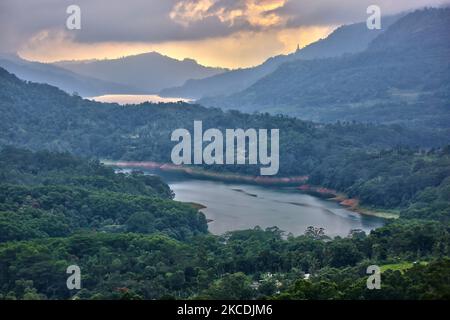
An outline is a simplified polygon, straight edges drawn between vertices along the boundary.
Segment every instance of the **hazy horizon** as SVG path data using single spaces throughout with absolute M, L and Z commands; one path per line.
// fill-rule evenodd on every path
M 134 1 L 132 5 L 124 7 L 119 2 L 110 1 L 107 6 L 85 0 L 81 0 L 76 3 L 81 9 L 81 30 L 67 30 L 65 24 L 67 17 L 66 8 L 73 3 L 66 1 L 46 0 L 39 3 L 22 0 L 17 1 L 5 0 L 0 5 L 0 26 L 3 30 L 0 43 L 0 52 L 16 52 L 22 57 L 30 61 L 51 62 L 67 60 L 112 59 L 154 51 L 172 58 L 180 60 L 187 58 L 194 59 L 201 65 L 236 69 L 258 65 L 270 57 L 295 51 L 299 43 L 301 48 L 326 36 L 339 26 L 363 21 L 367 18 L 366 9 L 372 2 L 368 0 L 359 1 L 353 0 L 342 1 L 332 0 L 311 3 L 301 0 L 196 0 Z M 381 0 L 377 3 L 385 16 L 428 6 L 437 6 L 449 4 L 450 0 L 403 0 L 394 2 Z

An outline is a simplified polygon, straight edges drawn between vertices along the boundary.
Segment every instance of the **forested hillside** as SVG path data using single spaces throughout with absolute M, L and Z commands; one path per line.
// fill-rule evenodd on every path
M 329 36 L 291 54 L 274 56 L 255 68 L 232 70 L 203 66 L 191 59 L 178 60 L 153 52 L 115 59 L 71 61 L 43 64 L 1 54 L 0 66 L 0 300 L 180 300 L 162 305 L 167 318 L 219 314 L 216 303 L 203 304 L 195 300 L 245 300 L 241 303 L 224 303 L 230 316 L 249 317 L 247 306 L 263 317 L 278 316 L 274 300 L 450 300 L 450 7 L 426 8 L 390 17 L 384 15 L 420 6 L 404 0 L 387 7 L 352 1 L 313 2 L 297 1 L 144 1 L 106 6 L 87 0 L 81 7 L 48 0 L 44 6 L 14 1 L 0 2 L 0 30 L 6 30 L 0 48 L 45 61 L 110 56 L 155 49 L 177 55 L 193 55 L 200 61 L 215 61 L 222 66 L 255 63 L 265 54 L 279 54 L 309 32 L 308 38 L 340 24 L 375 17 L 382 9 L 382 30 L 371 30 L 365 22 L 341 26 Z M 158 93 L 203 97 L 197 102 L 122 104 L 91 101 L 82 96 L 105 89 L 127 90 L 121 93 Z M 317 316 L 323 311 L 314 306 Z
M 323 125 L 287 117 L 264 114 L 247 114 L 186 104 L 147 104 L 123 106 L 93 102 L 69 95 L 52 86 L 24 82 L 0 68 L 0 128 L 0 299 L 170 299 L 175 298 L 230 299 L 448 299 L 450 295 L 449 279 L 450 155 L 448 131 L 434 128 L 418 131 L 395 125 L 376 125 L 343 122 Z M 193 120 L 202 120 L 206 128 L 280 128 L 281 176 L 308 175 L 310 184 L 334 188 L 360 200 L 363 206 L 397 211 L 401 217 L 367 235 L 360 230 L 352 230 L 348 237 L 330 239 L 324 230 L 311 226 L 300 236 L 287 235 L 277 228 L 235 231 L 219 236 L 208 234 L 205 216 L 189 205 L 172 201 L 172 191 L 159 178 L 138 173 L 118 174 L 98 162 L 98 158 L 169 162 L 171 148 L 170 133 L 177 128 L 192 128 Z M 366 288 L 366 267 L 373 264 L 380 265 L 383 273 L 382 292 Z M 66 268 L 74 263 L 82 269 L 82 291 L 69 291 L 66 286 Z M 204 169 L 254 174 L 255 166 L 213 166 Z M 37 150 L 47 149 L 64 153 L 42 151 L 32 152 L 6 146 L 11 145 Z M 69 155 L 67 151 L 86 158 L 82 159 Z
M 12 148 L 5 148 L 0 153 L 0 242 L 29 239 L 67 236 L 80 231 L 138 232 L 142 233 L 161 232 L 181 240 L 197 233 L 204 233 L 207 229 L 205 217 L 189 206 L 171 200 L 173 196 L 168 186 L 157 177 L 137 173 L 127 174 L 116 174 L 111 168 L 107 168 L 95 161 L 83 161 L 67 154 L 52 154 L 48 152 L 33 153 Z
M 51 86 L 24 82 L 3 70 L 0 76 L 0 113 L 5 121 L 1 122 L 0 145 L 12 145 L 38 150 L 44 149 L 70 152 L 77 155 L 116 160 L 170 162 L 171 149 L 176 144 L 170 141 L 171 132 L 178 128 L 192 129 L 194 120 L 202 120 L 204 128 L 280 128 L 280 176 L 309 175 L 312 183 L 336 189 L 361 199 L 363 204 L 370 206 L 408 208 L 418 194 L 428 188 L 438 188 L 449 175 L 448 148 L 444 148 L 450 141 L 449 130 L 435 129 L 416 131 L 396 125 L 373 125 L 353 123 L 341 123 L 321 125 L 282 116 L 271 116 L 267 114 L 245 114 L 234 111 L 224 112 L 219 109 L 207 109 L 198 105 L 180 104 L 147 104 L 123 106 L 93 102 L 69 95 Z M 226 171 L 255 175 L 260 171 L 258 165 L 231 166 L 214 166 L 204 167 L 217 172 Z
M 450 122 L 450 110 L 448 105 L 450 88 L 450 42 L 448 36 L 450 25 L 450 8 L 419 10 L 402 17 L 372 41 L 364 52 L 343 57 L 306 61 L 296 61 L 282 65 L 274 72 L 260 80 L 246 90 L 220 99 L 204 99 L 199 101 L 204 105 L 241 110 L 247 112 L 255 111 L 288 114 L 320 122 L 349 121 L 353 120 L 374 123 L 402 123 L 420 130 L 429 127 L 447 127 Z
M 0 154 L 2 166 L 0 184 L 0 299 L 170 299 L 177 298 L 226 299 L 448 299 L 450 295 L 449 229 L 448 224 L 427 220 L 397 220 L 368 234 L 354 229 L 348 237 L 329 239 L 323 230 L 311 226 L 300 236 L 287 235 L 277 228 L 245 230 L 232 232 L 219 236 L 207 234 L 204 217 L 191 207 L 173 201 L 167 187 L 157 178 L 138 174 L 116 174 L 96 162 L 75 158 L 69 155 L 44 152 L 34 153 L 7 147 Z M 373 264 L 381 265 L 383 290 L 366 290 L 366 267 Z M 77 264 L 82 271 L 82 289 L 74 292 L 66 288 L 66 267 Z M 311 274 L 309 280 L 304 279 L 305 274 Z
M 201 106 L 181 103 L 163 104 L 144 103 L 139 105 L 122 106 L 115 104 L 99 103 L 83 99 L 78 96 L 70 95 L 52 86 L 25 82 L 0 68 L 0 114 L 3 120 L 0 124 L 0 145 L 11 144 L 32 149 L 44 149 L 69 152 L 80 155 L 94 156 L 100 158 L 135 160 L 151 160 L 165 162 L 170 161 L 170 153 L 174 144 L 170 140 L 171 132 L 179 127 L 192 130 L 194 120 L 202 120 L 205 131 L 208 128 L 282 128 L 280 138 L 283 151 L 281 155 L 281 174 L 307 173 L 325 156 L 355 149 L 377 150 L 396 146 L 425 148 L 440 147 L 450 142 L 449 129 L 430 128 L 419 131 L 410 129 L 397 125 L 376 125 L 345 122 L 322 125 L 283 116 L 271 116 L 267 114 L 246 114 L 235 111 L 224 112 L 219 109 L 209 109 Z
M 383 30 L 368 30 L 365 22 L 341 26 L 335 30 L 327 37 L 319 40 L 293 53 L 286 55 L 281 55 L 270 58 L 260 65 L 254 67 L 232 70 L 213 76 L 202 79 L 190 79 L 180 87 L 166 88 L 161 91 L 159 95 L 171 97 L 181 97 L 193 99 L 197 99 L 209 97 L 224 97 L 246 89 L 262 78 L 273 72 L 281 65 L 288 62 L 298 60 L 310 60 L 322 58 L 338 57 L 347 54 L 357 53 L 365 50 L 370 42 L 397 20 L 401 15 L 383 17 Z
M 57 86 L 68 93 L 76 92 L 83 96 L 95 96 L 107 94 L 132 93 L 138 93 L 143 91 L 126 85 L 120 85 L 110 80 L 101 80 L 91 77 L 81 75 L 51 64 L 27 61 L 17 56 L 11 55 L 4 55 L 0 54 L 0 66 L 22 79 L 39 83 L 44 83 Z

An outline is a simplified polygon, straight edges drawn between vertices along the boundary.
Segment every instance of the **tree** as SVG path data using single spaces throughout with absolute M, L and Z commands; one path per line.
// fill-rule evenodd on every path
M 205 296 L 210 299 L 223 300 L 248 300 L 253 298 L 255 293 L 251 286 L 251 282 L 249 278 L 243 273 L 239 272 L 240 273 L 227 274 L 220 279 L 214 282 L 205 292 Z

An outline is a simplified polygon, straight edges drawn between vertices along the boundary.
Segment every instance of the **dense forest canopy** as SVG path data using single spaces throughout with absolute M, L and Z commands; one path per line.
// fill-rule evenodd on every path
M 204 233 L 208 230 L 204 215 L 188 205 L 172 201 L 173 195 L 168 186 L 157 177 L 135 172 L 130 174 L 116 173 L 110 168 L 105 167 L 96 161 L 81 160 L 67 154 L 54 154 L 47 152 L 32 153 L 28 151 L 5 147 L 0 153 L 0 213 L 0 242 L 37 238 L 60 237 L 83 231 L 133 232 L 142 233 L 160 232 L 178 239 L 184 239 L 198 233 Z
M 158 299 L 187 298 L 210 299 L 252 299 L 256 298 L 297 299 L 444 299 L 450 298 L 449 276 L 450 265 L 449 254 L 449 191 L 448 176 L 443 185 L 427 188 L 417 196 L 413 208 L 406 211 L 405 216 L 367 234 L 359 230 L 350 231 L 349 237 L 330 239 L 324 231 L 311 226 L 302 236 L 287 235 L 277 227 L 229 232 L 220 236 L 208 234 L 205 217 L 189 205 L 173 201 L 171 191 L 159 178 L 138 173 L 119 174 L 95 161 L 76 158 L 66 153 L 34 152 L 7 147 L 0 152 L 0 299 Z M 366 290 L 366 267 L 373 264 L 381 265 L 383 272 L 383 293 Z M 75 292 L 68 290 L 65 285 L 67 265 L 78 264 L 83 271 L 83 289 Z M 442 154 L 426 155 L 438 163 L 447 157 Z M 313 275 L 306 281 L 305 274 Z

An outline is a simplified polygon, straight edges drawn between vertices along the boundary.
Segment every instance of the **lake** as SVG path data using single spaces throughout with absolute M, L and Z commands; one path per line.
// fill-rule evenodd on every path
M 323 227 L 329 236 L 347 236 L 351 229 L 361 229 L 367 232 L 373 229 L 380 227 L 384 224 L 384 220 L 376 217 L 364 216 L 349 210 L 333 201 L 323 199 L 302 193 L 294 188 L 273 187 L 236 183 L 226 183 L 217 181 L 194 179 L 182 174 L 157 170 L 143 170 L 149 173 L 160 175 L 175 193 L 175 200 L 186 202 L 193 202 L 206 206 L 202 211 L 208 219 L 213 220 L 208 224 L 209 231 L 215 234 L 222 234 L 228 231 L 253 228 L 257 226 L 264 228 L 276 226 L 282 230 L 297 235 L 303 234 L 308 226 Z
M 117 103 L 122 105 L 131 104 L 139 104 L 145 102 L 160 103 L 158 102 L 168 103 L 181 101 L 186 102 L 190 102 L 190 100 L 188 99 L 173 97 L 174 98 L 168 97 L 162 97 L 158 95 L 138 95 L 116 94 L 108 94 L 110 95 L 105 95 L 93 97 L 88 97 L 87 99 L 96 101 L 100 102 L 113 103 Z

